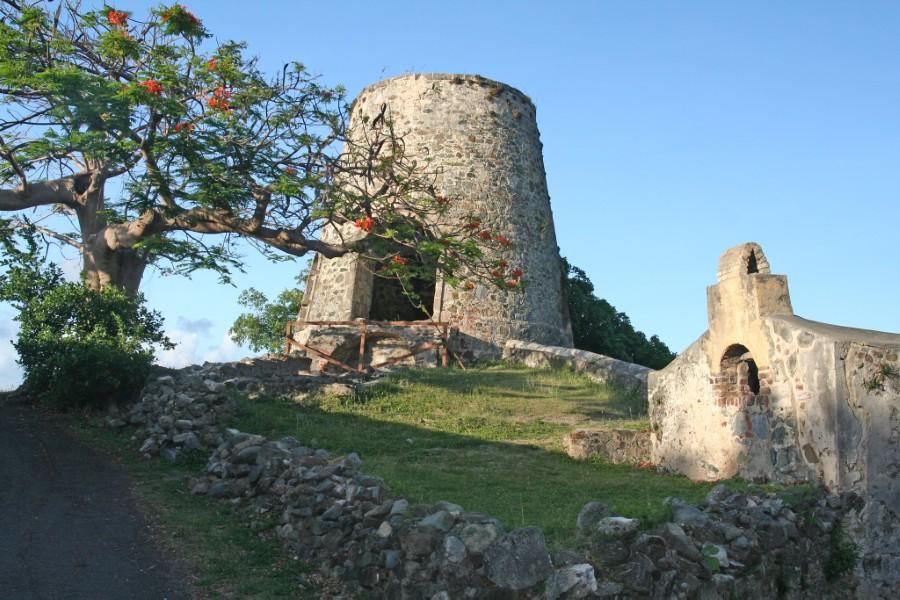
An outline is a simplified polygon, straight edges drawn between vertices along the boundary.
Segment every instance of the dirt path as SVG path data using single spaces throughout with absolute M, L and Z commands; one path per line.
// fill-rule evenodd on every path
M 0 598 L 21 600 L 90 599 L 178 600 L 188 598 L 184 575 L 174 561 L 163 555 L 153 542 L 147 522 L 136 507 L 129 489 L 130 482 L 126 471 L 102 455 L 78 442 L 30 407 L 18 404 L 0 405 Z

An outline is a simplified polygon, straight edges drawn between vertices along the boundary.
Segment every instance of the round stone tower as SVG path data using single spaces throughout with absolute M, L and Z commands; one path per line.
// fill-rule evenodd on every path
M 534 105 L 527 96 L 513 87 L 475 75 L 411 74 L 383 80 L 364 89 L 354 102 L 349 127 L 375 119 L 384 107 L 397 135 L 402 138 L 408 156 L 425 161 L 437 172 L 435 186 L 437 194 L 454 199 L 450 218 L 478 214 L 484 226 L 505 236 L 515 244 L 507 256 L 511 264 L 524 268 L 526 285 L 523 291 L 503 291 L 486 282 L 477 284 L 474 289 L 455 288 L 438 281 L 434 288 L 433 321 L 448 321 L 460 332 L 453 339 L 454 349 L 467 357 L 497 356 L 505 340 L 518 339 L 552 345 L 572 346 L 572 336 L 562 284 L 563 278 L 547 186 Z M 355 256 L 327 259 L 317 257 L 312 268 L 300 317 L 307 320 L 382 318 L 390 314 L 383 309 L 390 296 L 378 291 L 368 270 L 360 267 Z

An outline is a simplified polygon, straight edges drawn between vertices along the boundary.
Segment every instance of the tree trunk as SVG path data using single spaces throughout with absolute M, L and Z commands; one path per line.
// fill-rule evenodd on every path
M 124 289 L 129 296 L 137 294 L 147 262 L 143 254 L 131 249 L 125 249 L 113 250 L 107 247 L 102 235 L 96 235 L 94 243 L 85 247 L 83 254 L 83 272 L 86 284 L 90 289 L 98 290 L 109 285 L 115 285 Z
M 148 261 L 142 252 L 126 248 L 113 249 L 109 247 L 105 235 L 107 224 L 103 211 L 105 207 L 104 190 L 104 181 L 98 178 L 91 181 L 90 186 L 83 192 L 81 205 L 76 210 L 83 242 L 82 253 L 82 272 L 87 286 L 92 289 L 99 290 L 109 285 L 121 287 L 130 297 L 137 294 Z

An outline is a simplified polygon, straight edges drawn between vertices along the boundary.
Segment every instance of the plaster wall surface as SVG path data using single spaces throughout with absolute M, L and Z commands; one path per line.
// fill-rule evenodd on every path
M 698 480 L 716 480 L 734 477 L 783 483 L 809 482 L 823 485 L 834 493 L 855 493 L 862 499 L 858 510 L 851 512 L 846 526 L 861 550 L 862 597 L 887 597 L 900 586 L 900 399 L 900 335 L 835 326 L 807 320 L 792 314 L 786 278 L 757 270 L 748 273 L 747 260 L 751 252 L 761 257 L 762 251 L 757 244 L 745 244 L 723 254 L 719 283 L 708 290 L 710 329 L 665 369 L 649 374 L 648 390 L 652 435 L 652 457 L 654 462 Z
M 525 270 L 526 287 L 521 291 L 504 291 L 482 282 L 470 290 L 437 283 L 431 318 L 450 322 L 459 330 L 453 341 L 455 351 L 464 357 L 499 356 L 504 341 L 518 339 L 571 348 L 572 338 L 562 287 L 562 275 L 534 107 L 526 95 L 507 85 L 472 75 L 418 74 L 387 79 L 363 90 L 355 101 L 351 115 L 351 131 L 361 123 L 378 115 L 384 106 L 398 136 L 402 138 L 409 156 L 428 163 L 436 173 L 435 188 L 438 194 L 453 199 L 449 216 L 461 221 L 474 214 L 487 227 L 507 237 L 514 245 L 505 258 Z M 331 259 L 317 258 L 311 271 L 307 296 L 300 317 L 309 320 L 342 320 L 367 317 L 372 303 L 372 274 L 355 255 Z M 322 239 L 335 239 L 339 230 L 324 231 Z

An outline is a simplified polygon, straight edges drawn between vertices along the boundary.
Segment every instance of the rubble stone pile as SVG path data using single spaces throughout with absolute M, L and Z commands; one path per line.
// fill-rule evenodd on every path
M 112 427 L 137 426 L 136 436 L 142 441 L 140 451 L 147 456 L 160 455 L 170 460 L 177 460 L 183 452 L 204 448 L 214 448 L 223 442 L 223 428 L 235 415 L 240 397 L 264 395 L 279 396 L 300 400 L 314 391 L 337 394 L 353 393 L 356 384 L 344 378 L 307 372 L 308 360 L 274 355 L 230 363 L 208 363 L 190 366 L 179 370 L 159 370 L 163 373 L 151 379 L 142 391 L 139 401 L 132 405 L 127 414 L 107 417 L 107 424 Z

